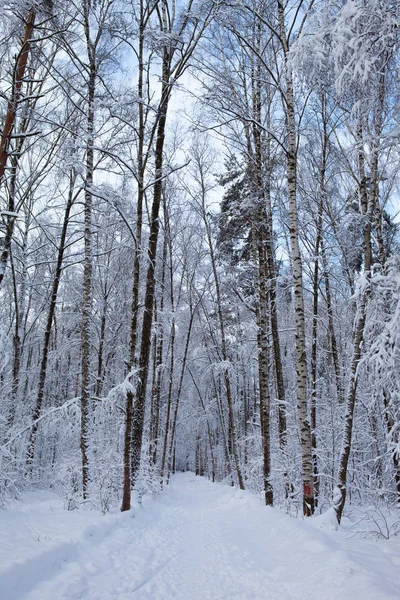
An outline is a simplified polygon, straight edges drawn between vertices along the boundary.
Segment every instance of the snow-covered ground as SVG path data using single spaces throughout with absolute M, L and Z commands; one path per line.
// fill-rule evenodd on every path
M 130 513 L 102 515 L 95 511 L 85 510 L 67 512 L 58 498 L 47 494 L 32 494 L 0 514 L 0 600 L 311 600 L 387 600 L 400 598 L 400 543 L 397 539 L 375 541 L 351 537 L 344 531 L 335 532 L 324 526 L 321 517 L 305 521 L 288 517 L 276 510 L 264 507 L 259 499 L 248 493 L 209 482 L 192 474 L 179 474 L 174 477 L 170 486 L 155 500 L 148 499 L 142 508 L 135 507 Z

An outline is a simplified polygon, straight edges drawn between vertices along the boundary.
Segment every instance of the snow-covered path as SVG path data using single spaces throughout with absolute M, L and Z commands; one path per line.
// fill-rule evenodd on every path
M 57 540 L 51 538 L 52 526 L 48 524 L 42 552 L 29 550 L 26 557 L 13 546 L 19 561 L 11 561 L 4 570 L 0 561 L 0 600 L 283 600 L 319 600 L 340 599 L 387 600 L 400 598 L 400 547 L 398 542 L 376 542 L 354 538 L 348 539 L 341 533 L 320 530 L 315 524 L 288 517 L 275 510 L 264 507 L 261 502 L 250 494 L 221 485 L 212 484 L 191 474 L 180 474 L 175 476 L 170 487 L 155 501 L 149 500 L 142 509 L 137 509 L 128 514 L 103 517 L 91 524 L 79 538 L 72 532 L 81 525 L 71 521 L 71 536 L 69 540 L 65 529 L 59 530 Z M 68 524 L 71 513 L 64 513 L 66 524 L 54 522 L 53 531 Z M 54 519 L 62 518 L 62 511 L 54 513 Z

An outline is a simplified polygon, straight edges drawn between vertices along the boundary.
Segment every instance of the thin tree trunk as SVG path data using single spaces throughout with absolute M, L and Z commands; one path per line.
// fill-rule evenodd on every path
M 21 373 L 21 363 L 24 337 L 25 337 L 27 309 L 26 304 L 26 291 L 28 275 L 28 267 L 27 263 L 28 257 L 28 239 L 30 227 L 30 211 L 26 211 L 25 228 L 23 237 L 21 259 L 22 265 L 18 292 L 15 263 L 13 255 L 11 255 L 11 262 L 15 308 L 15 332 L 13 342 L 13 372 L 11 398 L 12 409 L 14 409 L 16 404 L 20 387 Z
M 211 468 L 212 482 L 215 482 L 216 478 L 216 462 L 212 437 L 212 434 L 207 412 L 203 398 L 199 387 L 196 382 L 194 377 L 190 369 L 188 367 L 188 371 L 190 375 L 200 400 L 200 404 L 204 412 L 206 421 L 208 438 L 210 451 L 211 463 Z
M 220 420 L 225 460 L 227 474 L 231 477 L 231 485 L 234 486 L 233 474 L 232 469 L 231 460 L 229 452 L 228 437 L 226 431 L 226 424 L 223 412 L 221 401 L 221 396 L 216 382 L 214 373 L 213 372 L 212 377 L 213 388 L 217 404 L 219 420 Z M 211 362 L 211 358 L 206 338 L 204 338 L 204 342 L 208 353 L 209 362 Z
M 324 242 L 321 238 L 321 253 L 323 270 L 323 274 L 325 285 L 326 298 L 328 321 L 328 329 L 331 346 L 333 364 L 335 373 L 337 399 L 340 405 L 344 403 L 344 394 L 341 370 L 339 360 L 338 350 L 333 318 L 333 308 L 327 260 Z
M 262 241 L 262 237 L 258 235 L 257 245 L 258 261 L 259 281 L 258 324 L 258 357 L 259 377 L 260 399 L 260 417 L 262 437 L 263 457 L 263 477 L 265 505 L 273 505 L 273 490 L 270 482 L 271 468 L 270 433 L 270 399 L 268 375 L 269 369 L 268 325 L 267 298 L 266 268 L 264 262 L 264 251 Z
M 87 136 L 86 159 L 85 194 L 84 223 L 84 264 L 82 310 L 81 357 L 81 437 L 80 444 L 82 460 L 82 491 L 84 500 L 88 498 L 89 472 L 88 447 L 89 410 L 90 390 L 90 359 L 91 337 L 90 327 L 91 323 L 92 297 L 92 273 L 93 269 L 92 260 L 92 192 L 94 168 L 94 109 L 96 78 L 96 64 L 95 49 L 90 40 L 88 7 L 86 5 L 85 16 L 85 25 L 89 64 L 89 76 L 87 90 Z
M 363 126 L 360 116 L 357 129 L 359 179 L 360 212 L 364 215 L 363 242 L 364 266 L 364 281 L 360 290 L 354 334 L 353 355 L 351 366 L 349 387 L 347 394 L 342 447 L 339 461 L 338 482 L 334 495 L 333 502 L 338 524 L 340 524 L 346 500 L 347 488 L 348 463 L 351 451 L 354 416 L 357 394 L 358 374 L 358 367 L 361 358 L 368 299 L 370 290 L 369 285 L 372 263 L 372 253 L 371 230 L 374 221 L 378 191 L 378 175 L 379 141 L 382 129 L 382 119 L 385 94 L 385 80 L 383 74 L 380 83 L 380 91 L 378 102 L 375 125 L 375 139 L 373 143 L 373 154 L 371 167 L 370 191 L 368 196 L 365 166 Z
M 157 396 L 158 364 L 157 357 L 159 345 L 158 337 L 159 331 L 158 314 L 156 302 L 155 301 L 154 312 L 154 317 L 155 325 L 152 345 L 153 351 L 152 363 L 153 365 L 152 377 L 151 396 L 150 414 L 149 433 L 149 460 L 150 466 L 155 466 L 156 462 L 158 439 L 159 415 L 159 404 L 157 404 Z
M 273 224 L 271 198 L 271 143 L 270 136 L 266 135 L 265 148 L 263 160 L 265 164 L 264 187 L 264 194 L 266 210 L 264 217 L 264 248 L 266 256 L 266 263 L 268 282 L 268 290 L 272 345 L 274 361 L 276 390 L 278 406 L 278 427 L 280 447 L 283 454 L 285 456 L 287 439 L 286 410 L 286 398 L 281 355 L 277 310 L 277 303 L 276 284 L 277 278 L 273 237 Z M 271 126 L 269 109 L 268 109 L 266 126 L 270 128 Z
M 317 343 L 318 339 L 319 299 L 320 254 L 322 243 L 323 210 L 325 201 L 326 191 L 326 175 L 327 145 L 328 141 L 325 99 L 324 93 L 321 98 L 321 113 L 323 125 L 322 138 L 322 146 L 320 176 L 320 197 L 318 205 L 318 210 L 316 222 L 316 237 L 314 254 L 313 295 L 312 343 L 311 352 L 311 426 L 313 457 L 314 485 L 315 497 L 315 507 L 318 503 L 319 482 L 317 458 L 316 425 L 317 427 Z
M 334 495 L 333 501 L 338 523 L 340 524 L 346 499 L 347 489 L 347 477 L 348 465 L 351 448 L 355 405 L 358 380 L 358 366 L 360 362 L 364 328 L 366 319 L 367 291 L 363 289 L 360 292 L 360 298 L 355 323 L 353 353 L 350 372 L 350 379 L 346 402 L 346 409 L 344 417 L 344 429 L 341 454 L 339 459 L 338 482 Z
M 108 280 L 110 269 L 110 254 L 108 254 L 105 279 L 103 293 L 101 312 L 100 333 L 98 351 L 97 371 L 96 382 L 95 395 L 98 399 L 102 394 L 104 378 L 104 349 L 108 308 L 108 299 L 109 293 Z
M 347 484 L 348 466 L 351 448 L 358 379 L 358 366 L 360 361 L 366 317 L 367 297 L 372 256 L 372 252 L 370 235 L 371 231 L 370 223 L 365 223 L 363 235 L 364 269 L 367 279 L 359 293 L 359 297 L 354 330 L 353 353 L 350 372 L 350 378 L 346 401 L 346 409 L 344 419 L 344 429 L 342 447 L 339 460 L 338 481 L 334 494 L 333 501 L 338 523 L 340 525 L 347 494 Z M 358 154 L 359 164 L 359 193 L 361 212 L 366 215 L 368 208 L 368 199 L 366 183 L 362 125 L 360 117 L 357 132 L 359 150 Z
M 170 421 L 172 406 L 173 384 L 175 361 L 175 336 L 176 332 L 175 321 L 175 300 L 173 276 L 173 252 L 171 235 L 169 221 L 168 207 L 165 200 L 164 202 L 165 239 L 167 239 L 169 259 L 169 275 L 170 299 L 172 318 L 170 340 L 169 347 L 170 361 L 169 378 L 167 402 L 167 411 L 164 435 L 164 439 L 160 471 L 160 477 L 161 483 L 163 482 L 164 474 L 168 456 L 167 455 L 168 441 L 170 430 Z
M 20 377 L 20 361 L 21 349 L 20 326 L 20 312 L 16 276 L 13 257 L 11 252 L 11 264 L 15 313 L 15 326 L 13 340 L 13 359 L 12 376 L 11 399 L 11 409 L 9 414 L 8 423 L 10 427 L 14 420 L 16 400 L 18 393 Z
M 184 375 L 185 373 L 187 360 L 194 317 L 194 313 L 191 303 L 190 305 L 190 317 L 188 329 L 186 339 L 179 382 L 178 387 L 175 404 L 174 411 L 169 449 L 168 458 L 168 479 L 169 481 L 171 463 L 172 449 L 174 444 L 176 440 L 176 431 L 178 411 L 181 394 L 183 386 Z M 163 471 L 160 476 L 163 477 Z
M 171 326 L 170 342 L 169 346 L 170 350 L 170 360 L 169 379 L 167 401 L 167 409 L 164 433 L 163 449 L 162 451 L 160 471 L 160 480 L 163 481 L 167 457 L 168 440 L 170 431 L 172 404 L 173 382 L 175 356 L 175 322 L 173 319 Z
M 60 283 L 67 233 L 71 209 L 74 201 L 74 192 L 75 176 L 70 174 L 70 184 L 68 198 L 66 206 L 58 251 L 56 266 L 51 293 L 43 344 L 42 355 L 40 367 L 38 390 L 36 399 L 36 403 L 32 419 L 33 424 L 31 429 L 26 458 L 28 464 L 32 464 L 34 460 L 36 436 L 39 424 L 38 420 L 41 414 L 44 395 L 49 350 L 50 346 L 50 338 L 56 309 L 59 285 Z
M 218 320 L 220 329 L 221 339 L 221 349 L 222 359 L 225 363 L 229 362 L 227 350 L 224 321 L 222 310 L 222 304 L 219 280 L 214 253 L 213 244 L 205 207 L 205 199 L 203 196 L 202 207 L 202 214 L 206 229 L 207 238 L 216 294 Z M 235 421 L 234 418 L 233 403 L 230 380 L 228 370 L 224 368 L 223 376 L 227 400 L 229 422 L 229 434 L 228 440 L 230 440 L 234 463 L 235 463 L 235 469 L 240 489 L 244 489 L 244 485 L 239 460 L 239 456 L 237 446 Z M 204 196 L 204 188 L 203 193 Z
M 168 245 L 166 235 L 164 235 L 162 266 L 161 283 L 161 297 L 160 304 L 161 322 L 158 326 L 158 335 L 157 344 L 155 348 L 155 370 L 156 380 L 154 396 L 153 412 L 151 416 L 151 421 L 150 426 L 153 432 L 152 438 L 153 442 L 152 462 L 155 466 L 157 459 L 160 410 L 161 385 L 162 381 L 162 365 L 163 355 L 164 333 L 163 317 L 165 290 L 165 283 L 166 265 Z

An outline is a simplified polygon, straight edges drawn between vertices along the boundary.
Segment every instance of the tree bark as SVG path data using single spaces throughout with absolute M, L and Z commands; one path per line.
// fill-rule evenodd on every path
M 159 228 L 159 215 L 162 193 L 163 154 L 168 105 L 171 86 L 169 82 L 170 76 L 170 65 L 171 57 L 169 51 L 165 47 L 163 56 L 162 79 L 162 89 L 157 130 L 155 153 L 155 180 L 151 213 L 150 232 L 148 246 L 148 264 L 144 305 L 144 310 L 141 334 L 141 343 L 138 367 L 138 378 L 135 393 L 136 402 L 134 407 L 132 435 L 131 474 L 134 483 L 137 477 L 140 465 L 145 408 L 146 392 L 149 367 L 155 286 L 155 267 Z
M 144 146 L 145 140 L 144 105 L 144 36 L 145 32 L 143 0 L 140 0 L 139 6 L 140 14 L 138 49 L 138 97 L 140 101 L 138 105 L 138 142 L 137 165 L 138 175 L 137 182 L 137 199 L 136 232 L 133 272 L 133 282 L 128 366 L 128 373 L 131 373 L 136 363 L 137 334 L 139 309 L 139 288 L 141 265 L 143 214 L 144 188 Z M 132 469 L 132 427 L 134 394 L 133 388 L 127 390 L 126 399 L 126 410 L 124 444 L 124 459 L 123 494 L 121 511 L 129 510 L 131 505 Z
M 80 443 L 82 463 L 82 492 L 84 500 L 88 498 L 89 475 L 88 443 L 90 384 L 91 315 L 92 309 L 92 273 L 93 269 L 92 260 L 92 192 L 94 169 L 94 107 L 97 72 L 96 63 L 96 49 L 90 38 L 89 12 L 90 8 L 85 1 L 84 7 L 85 31 L 89 64 L 89 76 L 87 84 L 87 126 L 85 192 L 84 221 L 84 263 L 82 309 L 81 354 L 81 436 Z
M 9 102 L 0 143 L 0 185 L 2 181 L 5 173 L 11 139 L 15 123 L 19 103 L 21 99 L 21 92 L 30 51 L 32 34 L 34 29 L 35 23 L 36 12 L 33 5 L 28 12 L 26 21 L 23 41 L 17 58 L 14 72 L 11 97 Z
M 307 364 L 305 334 L 305 321 L 303 287 L 302 264 L 299 239 L 298 215 L 296 193 L 297 148 L 295 110 L 293 83 L 290 68 L 287 63 L 289 48 L 286 33 L 284 5 L 282 0 L 278 0 L 278 15 L 280 35 L 282 42 L 285 60 L 285 73 L 286 91 L 284 99 L 286 117 L 287 137 L 286 155 L 287 159 L 287 177 L 290 223 L 290 240 L 293 276 L 296 334 L 296 364 L 298 415 L 299 419 L 302 457 L 303 507 L 304 516 L 309 516 L 313 514 L 315 509 L 312 440 L 311 429 L 308 417 L 307 386 Z

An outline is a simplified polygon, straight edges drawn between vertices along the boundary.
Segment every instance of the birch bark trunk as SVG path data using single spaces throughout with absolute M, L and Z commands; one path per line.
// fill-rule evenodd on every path
M 286 89 L 284 99 L 287 133 L 287 146 L 286 150 L 287 162 L 287 177 L 290 225 L 290 241 L 293 275 L 296 334 L 296 365 L 298 416 L 299 420 L 302 458 L 303 507 L 304 516 L 309 516 L 313 514 L 315 509 L 312 440 L 311 429 L 308 414 L 307 389 L 307 364 L 305 334 L 305 321 L 303 287 L 302 263 L 299 240 L 299 233 L 296 191 L 297 150 L 295 108 L 292 74 L 287 63 L 289 48 L 286 32 L 284 4 L 282 0 L 278 0 L 278 10 L 279 30 L 284 53 L 285 65 L 284 64 Z
M 91 384 L 90 379 L 91 324 L 92 302 L 92 278 L 93 274 L 92 255 L 92 211 L 93 197 L 92 193 L 94 170 L 94 139 L 95 99 L 97 72 L 96 55 L 96 45 L 91 41 L 90 20 L 90 4 L 85 0 L 83 7 L 84 25 L 87 49 L 88 63 L 86 132 L 86 163 L 84 204 L 84 262 L 82 308 L 81 343 L 81 433 L 80 444 L 82 463 L 82 494 L 84 499 L 88 498 L 89 475 L 88 440 L 90 388 Z

